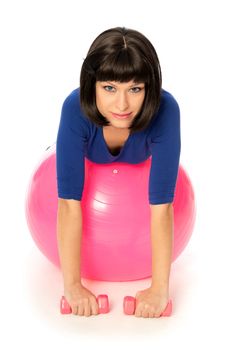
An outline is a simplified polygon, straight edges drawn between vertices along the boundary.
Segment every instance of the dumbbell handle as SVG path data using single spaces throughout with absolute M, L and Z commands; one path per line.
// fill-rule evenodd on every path
M 97 298 L 98 307 L 99 311 L 99 313 L 103 314 L 104 313 L 108 313 L 109 311 L 109 307 L 108 296 L 106 295 L 99 295 Z M 68 314 L 72 313 L 72 309 L 71 308 L 65 297 L 66 296 L 62 296 L 60 302 L 60 310 L 61 314 Z
M 130 296 L 125 296 L 124 299 L 123 305 L 124 313 L 129 315 L 133 315 L 135 312 L 136 304 L 136 300 L 134 297 Z M 165 309 L 160 316 L 170 316 L 172 312 L 172 302 L 170 299 Z

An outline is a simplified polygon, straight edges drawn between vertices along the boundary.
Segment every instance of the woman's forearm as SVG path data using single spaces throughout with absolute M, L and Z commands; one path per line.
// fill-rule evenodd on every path
M 168 292 L 169 284 L 169 279 L 172 259 L 173 237 L 173 208 L 171 204 L 167 205 L 152 206 L 151 217 L 151 232 L 152 254 L 152 281 L 151 288 L 158 290 L 164 290 Z
M 57 240 L 59 256 L 60 260 L 61 268 L 63 275 L 64 282 L 64 286 L 67 287 L 72 285 L 81 283 L 81 250 L 82 228 L 82 214 L 81 209 L 79 206 L 75 212 L 64 206 L 58 206 L 57 219 Z

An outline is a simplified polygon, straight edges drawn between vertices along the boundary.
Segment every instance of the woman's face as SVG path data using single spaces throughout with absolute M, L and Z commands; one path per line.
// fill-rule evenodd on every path
M 111 126 L 116 128 L 123 129 L 127 129 L 131 124 L 133 120 L 137 115 L 140 111 L 145 97 L 145 83 L 139 83 L 135 84 L 133 80 L 129 81 L 131 82 L 123 83 L 112 81 L 96 81 L 96 104 L 99 111 L 110 123 Z M 129 114 L 126 116 L 124 115 Z

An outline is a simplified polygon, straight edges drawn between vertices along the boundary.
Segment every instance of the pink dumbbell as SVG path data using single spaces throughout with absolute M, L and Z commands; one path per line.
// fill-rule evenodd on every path
M 123 309 L 125 314 L 129 315 L 133 315 L 135 312 L 136 304 L 136 300 L 134 297 L 130 296 L 125 296 L 124 298 L 123 305 Z M 172 312 L 172 302 L 170 299 L 165 309 L 161 315 L 162 316 L 170 316 Z
M 109 305 L 108 296 L 106 295 L 99 295 L 97 296 L 97 300 L 99 311 L 99 313 L 103 314 L 109 312 Z M 72 313 L 72 310 L 65 297 L 63 295 L 60 301 L 60 310 L 61 314 L 68 314 Z

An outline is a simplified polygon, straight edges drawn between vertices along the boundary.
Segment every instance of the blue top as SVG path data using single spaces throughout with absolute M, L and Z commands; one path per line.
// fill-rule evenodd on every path
M 56 143 L 56 163 L 58 198 L 81 200 L 84 186 L 85 166 L 85 157 L 91 161 L 97 163 L 101 163 L 124 162 L 132 164 L 143 162 L 151 156 L 151 164 L 149 180 L 149 204 L 160 204 L 173 202 L 176 182 L 178 171 L 181 146 L 180 119 L 180 112 L 178 104 L 174 97 L 168 92 L 162 89 L 161 101 L 160 106 L 155 119 L 151 120 L 148 126 L 145 130 L 130 134 L 124 145 L 121 149 L 119 155 L 112 155 L 109 150 L 103 135 L 103 127 L 97 125 L 88 119 L 82 110 L 80 104 L 80 88 L 77 88 L 69 94 L 63 103 Z

